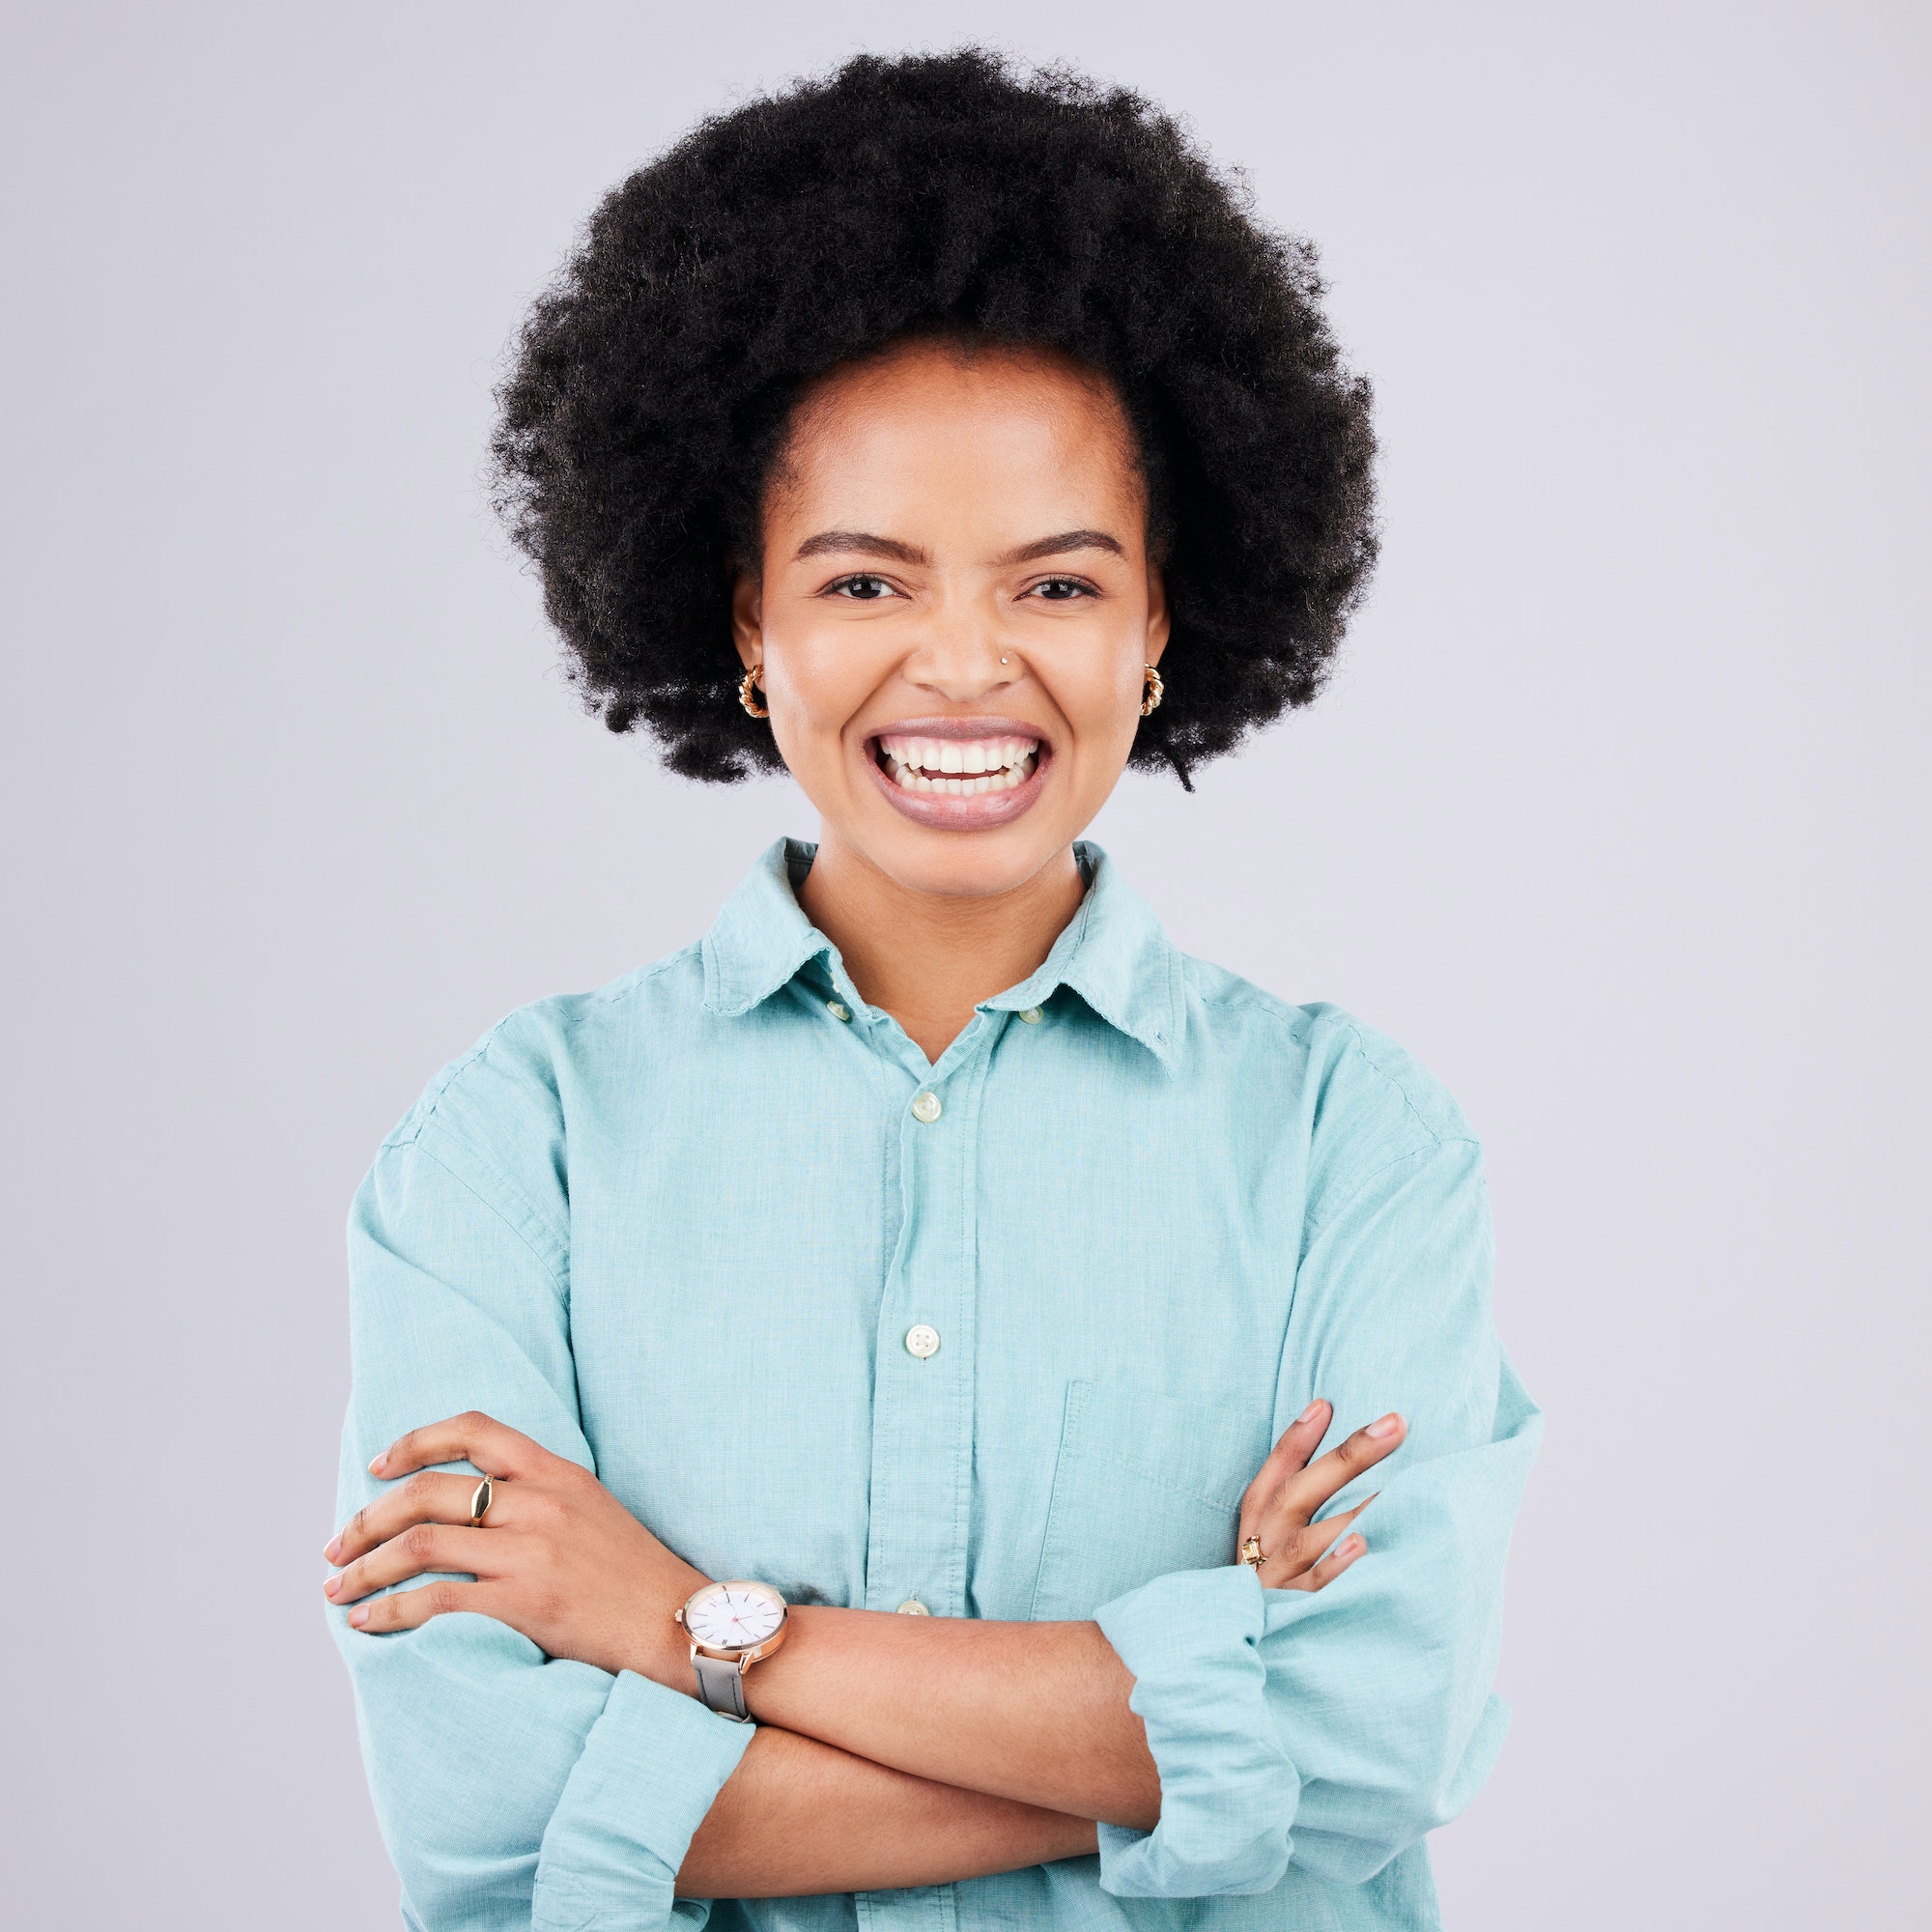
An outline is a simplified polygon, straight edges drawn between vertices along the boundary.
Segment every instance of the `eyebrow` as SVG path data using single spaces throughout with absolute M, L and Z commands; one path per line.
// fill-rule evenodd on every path
M 807 539 L 797 550 L 795 561 L 829 554 L 859 554 L 878 556 L 912 565 L 928 566 L 931 560 L 925 552 L 913 545 L 861 531 L 831 530 L 818 533 Z
M 916 566 L 929 566 L 932 558 L 919 547 L 864 531 L 829 530 L 810 536 L 797 549 L 795 561 L 831 554 L 857 554 L 877 556 Z M 1107 533 L 1096 529 L 1077 529 L 1042 538 L 1012 551 L 999 560 L 1002 564 L 1019 564 L 1088 549 L 1097 549 L 1124 557 L 1123 545 Z
M 1092 529 L 1078 529 L 1040 539 L 1013 551 L 1000 561 L 1007 563 L 1022 563 L 1088 549 L 1097 549 L 1124 557 L 1124 548 L 1117 539 L 1103 531 Z

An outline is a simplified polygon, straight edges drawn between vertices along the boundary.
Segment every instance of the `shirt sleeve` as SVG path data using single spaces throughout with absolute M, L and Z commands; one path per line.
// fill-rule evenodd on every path
M 701 1925 L 708 1907 L 673 1897 L 674 1879 L 693 1834 L 753 1732 L 650 1680 L 547 1658 L 508 1626 L 475 1613 L 445 1614 L 412 1632 L 376 1636 L 353 1631 L 335 1609 L 328 1614 L 354 1684 L 363 1753 L 380 1826 L 402 1881 L 405 1919 L 425 1932 L 519 1927 L 535 1932 L 646 1932 L 677 1918 Z M 369 1459 L 407 1429 L 476 1407 L 585 1466 L 594 1466 L 577 1406 L 567 1318 L 568 1253 L 539 1158 L 533 1183 L 432 1119 L 408 1124 L 383 1151 L 355 1201 L 350 1226 L 354 1388 L 344 1434 L 339 1496 L 342 1521 L 385 1487 L 365 1473 Z
M 1293 1861 L 1325 1880 L 1359 1885 L 1473 1799 L 1500 1749 L 1508 1710 L 1491 1691 L 1498 1654 L 1502 1572 L 1514 1518 L 1542 1423 L 1502 1351 L 1491 1316 L 1492 1238 L 1479 1150 L 1472 1140 L 1436 1139 L 1378 1168 L 1314 1229 L 1298 1270 L 1278 1406 L 1281 1423 L 1319 1394 L 1336 1405 L 1327 1445 L 1392 1408 L 1405 1413 L 1410 1432 L 1401 1450 L 1325 1506 L 1324 1517 L 1378 1495 L 1357 1524 L 1369 1548 L 1342 1577 L 1318 1593 L 1264 1589 L 1245 1565 L 1164 1577 L 1115 1600 L 1097 1612 L 1099 1625 L 1137 1681 L 1131 1697 L 1162 1779 L 1162 1817 L 1151 1834 L 1100 1826 L 1101 1886 L 1120 1895 L 1179 1897 L 1272 1889 Z

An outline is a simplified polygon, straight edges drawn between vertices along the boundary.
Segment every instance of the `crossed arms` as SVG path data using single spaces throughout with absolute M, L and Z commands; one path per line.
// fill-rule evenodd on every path
M 913 1617 L 807 1605 L 793 1608 L 791 1639 L 743 1680 L 759 1729 L 691 1840 L 676 1889 L 694 1897 L 790 1895 L 946 1883 L 1094 1852 L 1097 1821 L 1151 1832 L 1160 1816 L 1160 1780 L 1141 1719 L 1128 1705 L 1134 1680 L 1097 1625 Z M 327 1594 L 366 1634 L 394 1634 L 465 1610 L 494 1617 L 555 1657 L 641 1677 L 695 1697 L 687 1640 L 670 1614 L 706 1578 L 637 1521 L 590 1471 L 487 1415 L 472 1412 L 407 1434 L 370 1464 L 391 1486 L 329 1542 Z M 1314 1513 L 1403 1441 L 1402 1418 L 1386 1415 L 1315 1459 L 1333 1410 L 1318 1400 L 1283 1435 L 1245 1494 L 1237 1539 L 1258 1539 L 1265 1587 L 1316 1592 L 1342 1574 L 1366 1548 L 1352 1523 L 1367 1504 L 1316 1522 Z M 463 1459 L 497 1479 L 486 1527 L 469 1526 L 473 1479 L 434 1469 Z M 436 1580 L 385 1596 L 369 1594 L 427 1575 Z

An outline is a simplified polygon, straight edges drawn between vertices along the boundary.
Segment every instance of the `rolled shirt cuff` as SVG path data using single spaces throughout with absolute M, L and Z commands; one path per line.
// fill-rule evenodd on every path
M 744 1753 L 756 1727 L 713 1715 L 696 1700 L 629 1671 L 619 1674 L 568 1778 L 542 1840 L 533 1896 L 532 1932 L 663 1932 L 673 1911 L 675 1880 L 693 1835 Z
M 1263 1590 L 1253 1569 L 1237 1565 L 1161 1577 L 1101 1606 L 1094 1620 L 1135 1679 L 1129 1707 L 1142 1718 L 1161 1783 L 1161 1816 L 1151 1833 L 1105 1824 L 1098 1826 L 1101 1889 L 1116 1895 L 1176 1898 L 1267 1891 L 1282 1882 L 1290 1857 L 1290 1831 L 1299 1795 L 1299 1780 L 1276 1735 L 1265 1701 L 1266 1670 L 1258 1649 L 1265 1621 Z

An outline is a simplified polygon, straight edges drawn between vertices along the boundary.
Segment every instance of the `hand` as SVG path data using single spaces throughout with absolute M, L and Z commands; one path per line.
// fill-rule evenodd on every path
M 587 1470 L 486 1415 L 472 1412 L 406 1434 L 369 1464 L 372 1475 L 404 1480 L 361 1511 L 327 1547 L 326 1560 L 344 1567 L 323 1586 L 332 1604 L 351 1605 L 350 1624 L 372 1634 L 413 1629 L 447 1611 L 473 1611 L 495 1618 L 532 1639 L 551 1657 L 573 1659 L 613 1672 L 627 1668 L 695 1695 L 687 1639 L 672 1621 L 673 1611 L 709 1579 L 664 1546 Z M 433 1472 L 427 1465 L 467 1459 L 493 1478 L 493 1495 L 481 1527 L 469 1526 L 477 1476 Z M 441 1580 L 361 1604 L 368 1593 L 418 1575 L 439 1572 L 470 1573 L 476 1581 Z
M 1363 1428 L 1310 1466 L 1307 1460 L 1331 1424 L 1333 1406 L 1319 1399 L 1285 1432 L 1242 1498 L 1236 1545 L 1238 1561 L 1249 1538 L 1257 1538 L 1264 1560 L 1257 1568 L 1264 1587 L 1314 1591 L 1324 1587 L 1365 1552 L 1366 1541 L 1358 1532 L 1335 1541 L 1374 1499 L 1374 1495 L 1348 1512 L 1314 1522 L 1314 1513 L 1363 1471 L 1392 1453 L 1406 1435 L 1403 1417 L 1392 1413 Z

